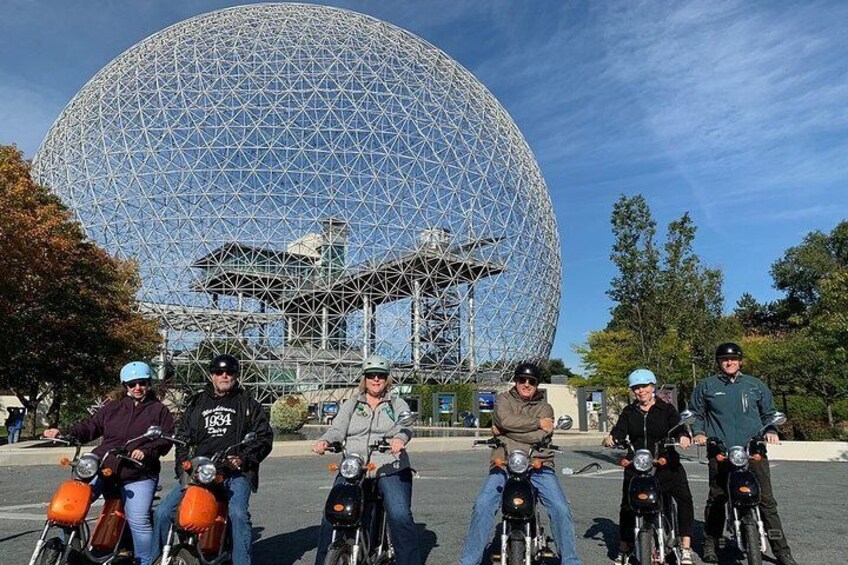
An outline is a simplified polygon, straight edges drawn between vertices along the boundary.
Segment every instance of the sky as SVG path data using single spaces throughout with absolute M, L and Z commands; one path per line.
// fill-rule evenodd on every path
M 563 278 L 560 317 L 552 354 L 579 370 L 579 358 L 571 348 L 607 324 L 611 304 L 606 294 L 615 270 L 608 257 L 613 241 L 609 222 L 612 205 L 622 195 L 644 194 L 664 235 L 665 226 L 688 211 L 698 228 L 695 249 L 706 265 L 724 270 L 725 310 L 730 311 L 745 291 L 762 301 L 778 298 L 769 274 L 770 265 L 811 230 L 829 231 L 848 214 L 848 3 L 800 1 L 620 2 L 397 0 L 385 1 L 317 2 L 362 12 L 411 31 L 446 52 L 479 79 L 509 112 L 534 152 L 549 189 L 561 239 Z M 87 0 L 4 0 L 0 5 L 0 144 L 16 144 L 32 158 L 54 120 L 73 96 L 102 67 L 143 38 L 191 16 L 244 2 L 185 0 Z

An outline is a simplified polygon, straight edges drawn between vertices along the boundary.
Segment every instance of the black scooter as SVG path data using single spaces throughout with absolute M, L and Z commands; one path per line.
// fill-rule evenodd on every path
M 749 461 L 760 461 L 766 454 L 764 435 L 768 428 L 780 426 L 786 422 L 786 415 L 780 412 L 775 412 L 768 423 L 764 426 L 742 446 L 733 446 L 728 449 L 720 439 L 713 437 L 707 439 L 708 457 L 715 457 L 720 466 L 730 467 L 727 478 L 726 492 L 728 497 L 726 508 L 726 526 L 731 539 L 742 552 L 746 553 L 748 565 L 762 565 L 762 551 L 766 546 L 766 534 L 759 507 L 760 499 L 760 487 L 755 475 L 749 469 Z
M 537 493 L 530 480 L 532 474 L 542 468 L 541 462 L 533 459 L 533 454 L 540 450 L 562 453 L 559 448 L 548 440 L 532 445 L 529 451 L 515 450 L 510 453 L 506 462 L 498 461 L 496 466 L 506 468 L 507 480 L 503 488 L 501 509 L 502 517 L 500 551 L 502 565 L 532 565 L 542 560 L 555 558 L 558 553 L 549 546 L 553 540 L 546 535 L 541 521 Z M 486 446 L 492 449 L 503 447 L 504 443 L 498 436 L 485 440 L 476 440 L 473 446 Z
M 333 529 L 331 542 L 324 565 L 388 565 L 393 562 L 394 550 L 390 540 L 386 514 L 378 487 L 378 479 L 367 479 L 368 471 L 374 470 L 375 466 L 370 460 L 374 451 L 385 452 L 390 450 L 389 438 L 382 438 L 368 446 L 368 453 L 364 455 L 347 452 L 342 444 L 337 442 L 329 445 L 324 452 L 343 453 L 341 464 L 330 464 L 330 470 L 340 474 L 344 482 L 333 486 L 325 503 L 324 514 Z M 410 412 L 401 412 L 398 416 L 397 423 L 402 426 L 412 425 L 413 417 Z
M 665 466 L 668 461 L 668 450 L 678 445 L 672 438 L 672 433 L 679 427 L 693 424 L 696 415 L 687 409 L 680 413 L 680 422 L 669 431 L 666 440 L 657 444 L 654 455 L 647 449 L 634 450 L 629 442 L 619 447 L 629 450 L 628 454 L 620 461 L 621 466 L 633 469 L 636 474 L 630 481 L 628 488 L 628 501 L 636 517 L 635 530 L 635 551 L 641 565 L 649 565 L 653 563 L 665 563 L 669 555 L 674 555 L 675 563 L 679 563 L 681 559 L 679 533 L 677 518 L 678 514 L 676 501 L 670 496 L 663 496 L 655 473 L 657 469 Z

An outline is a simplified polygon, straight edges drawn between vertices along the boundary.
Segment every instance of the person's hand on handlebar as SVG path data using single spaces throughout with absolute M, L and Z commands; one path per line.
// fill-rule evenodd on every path
M 680 447 L 684 449 L 688 449 L 692 444 L 692 440 L 687 436 L 681 436 L 678 442 Z
M 695 445 L 703 446 L 707 444 L 707 439 L 706 435 L 702 434 L 698 434 L 694 437 L 694 441 Z
M 604 438 L 603 442 L 603 446 L 610 448 L 615 447 L 616 443 L 615 439 L 610 435 L 609 435 Z
M 396 455 L 405 449 L 405 443 L 402 439 L 398 438 L 393 438 L 390 443 L 390 449 L 392 454 Z
M 314 453 L 319 454 L 323 454 L 329 446 L 329 442 L 323 440 L 319 440 L 314 444 L 312 449 Z
M 45 430 L 43 434 L 43 437 L 49 439 L 54 439 L 60 435 L 60 430 L 57 428 L 50 428 L 46 430 Z
M 779 437 L 776 433 L 772 432 L 767 432 L 764 437 L 765 440 L 768 444 L 775 445 L 779 443 Z
M 139 449 L 136 449 L 131 452 L 130 457 L 135 460 L 140 461 L 144 459 L 145 455 L 143 451 Z

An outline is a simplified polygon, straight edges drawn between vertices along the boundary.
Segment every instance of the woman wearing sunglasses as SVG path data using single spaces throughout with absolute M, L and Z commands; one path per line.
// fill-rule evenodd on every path
M 389 361 L 378 355 L 373 355 L 364 360 L 358 395 L 344 403 L 329 430 L 314 444 L 313 451 L 322 455 L 331 443 L 343 442 L 348 453 L 366 454 L 369 450 L 369 444 L 388 437 L 391 450 L 385 453 L 374 451 L 369 459 L 376 467 L 368 472 L 368 478 L 379 478 L 378 485 L 388 517 L 389 530 L 397 565 L 419 565 L 421 561 L 417 530 L 411 513 L 412 475 L 408 456 L 405 448 L 412 435 L 412 430 L 398 422 L 398 415 L 410 409 L 405 401 L 390 394 L 391 387 L 390 366 Z M 323 565 L 329 547 L 332 529 L 324 518 L 320 530 L 316 564 Z M 344 481 L 340 475 L 336 481 Z
M 44 437 L 71 436 L 84 443 L 103 437 L 102 443 L 92 450 L 102 459 L 111 450 L 124 446 L 129 440 L 142 436 L 150 426 L 160 426 L 165 434 L 173 434 L 174 422 L 170 412 L 157 397 L 152 388 L 152 372 L 150 366 L 143 362 L 136 361 L 125 365 L 120 372 L 121 387 L 118 394 L 90 418 L 66 429 L 50 428 L 44 432 Z M 103 468 L 111 469 L 109 485 L 98 479 L 94 484 L 96 496 L 100 494 L 113 497 L 121 496 L 132 536 L 136 564 L 149 565 L 152 561 L 153 534 L 150 511 L 160 472 L 160 458 L 170 450 L 171 442 L 162 439 L 156 440 L 141 439 L 128 446 L 128 456 L 142 464 L 138 465 L 110 456 L 103 463 Z

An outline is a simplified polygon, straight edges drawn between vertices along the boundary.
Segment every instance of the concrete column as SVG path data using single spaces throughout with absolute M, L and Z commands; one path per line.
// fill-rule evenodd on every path
M 467 301 L 468 317 L 468 366 L 470 375 L 474 375 L 477 371 L 476 362 L 476 347 L 475 324 L 475 309 L 474 288 L 473 284 L 469 284 L 468 289 Z
M 322 309 L 321 334 L 321 349 L 325 350 L 328 349 L 329 333 L 329 319 L 328 310 L 327 306 L 323 306 Z
M 373 314 L 371 301 L 369 295 L 363 295 L 363 344 L 362 349 L 363 357 L 368 357 L 372 352 L 371 333 L 372 320 Z
M 412 351 L 413 367 L 415 371 L 419 371 L 421 363 L 421 282 L 417 280 L 413 282 L 412 313 Z

